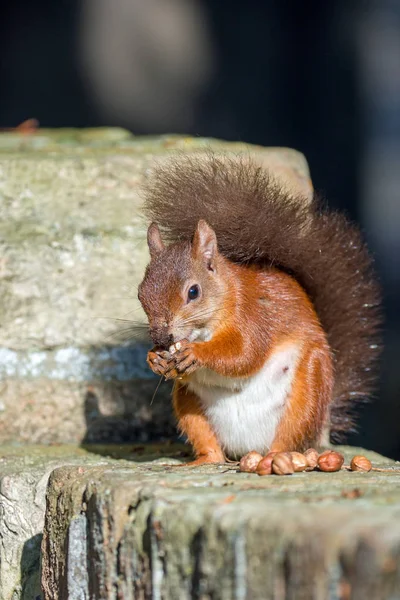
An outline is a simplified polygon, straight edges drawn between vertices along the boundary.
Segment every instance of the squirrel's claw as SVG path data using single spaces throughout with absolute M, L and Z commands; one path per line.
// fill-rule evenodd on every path
M 189 354 L 189 355 L 175 366 L 177 370 L 180 374 L 184 373 L 188 374 L 192 372 L 197 368 L 196 365 L 196 359 L 192 356 L 194 355 Z
M 147 361 L 150 367 L 155 374 L 163 376 L 167 380 L 176 378 L 184 374 L 187 375 L 192 373 L 199 367 L 198 360 L 194 353 L 193 343 L 183 340 L 170 347 L 168 351 L 154 348 L 148 352 Z
M 176 371 L 181 375 L 183 374 L 187 375 L 193 372 L 198 368 L 199 364 L 198 360 L 195 354 L 195 345 L 191 342 L 184 340 L 179 343 L 179 348 L 177 348 L 178 344 L 175 345 L 175 353 L 173 354 L 173 358 L 175 365 Z
M 165 376 L 166 372 L 172 367 L 171 362 L 162 357 L 161 352 L 154 349 L 148 352 L 147 358 L 147 362 L 152 371 L 157 375 Z
M 164 374 L 165 379 L 167 380 L 174 379 L 178 377 L 178 373 L 176 369 L 172 367 L 170 367 L 168 371 Z

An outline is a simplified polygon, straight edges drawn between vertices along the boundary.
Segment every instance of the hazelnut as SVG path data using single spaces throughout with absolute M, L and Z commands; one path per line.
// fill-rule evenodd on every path
M 257 474 L 261 476 L 268 475 L 272 474 L 272 463 L 274 456 L 278 453 L 274 452 L 270 452 L 264 457 L 262 459 L 259 463 L 256 470 Z
M 334 472 L 340 470 L 344 462 L 344 456 L 338 452 L 330 450 L 327 450 L 320 455 L 318 459 L 318 467 L 321 471 L 328 472 Z
M 249 473 L 255 472 L 259 463 L 263 457 L 261 454 L 255 451 L 251 451 L 245 455 L 241 458 L 239 468 L 241 472 L 251 472 Z
M 352 458 L 350 465 L 351 470 L 354 471 L 361 471 L 368 472 L 372 469 L 372 465 L 369 459 L 368 460 L 365 456 L 359 455 L 358 455 Z
M 305 455 L 308 465 L 307 470 L 314 470 L 318 463 L 318 459 L 319 455 L 317 451 L 313 448 L 310 448 L 304 452 L 304 457 Z
M 272 470 L 274 474 L 281 475 L 286 475 L 293 474 L 294 470 L 292 459 L 290 453 L 281 452 L 276 454 L 273 458 L 272 463 Z
M 308 466 L 308 462 L 306 458 L 303 454 L 293 451 L 295 452 L 290 452 L 291 457 L 294 469 L 294 472 L 300 472 L 305 470 Z

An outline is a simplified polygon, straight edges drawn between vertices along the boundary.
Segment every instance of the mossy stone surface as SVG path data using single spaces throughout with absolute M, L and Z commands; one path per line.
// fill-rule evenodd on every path
M 334 473 L 300 473 L 284 477 L 237 473 L 236 465 L 205 466 L 197 469 L 163 464 L 146 461 L 146 450 L 142 448 L 142 455 L 119 465 L 57 469 L 50 478 L 47 496 L 47 508 L 43 546 L 42 582 L 46 599 L 63 599 L 73 597 L 115 599 L 152 598 L 284 599 L 289 598 L 396 598 L 400 591 L 400 569 L 398 559 L 400 540 L 400 466 L 378 455 L 359 449 L 344 448 L 348 463 L 352 455 L 362 453 L 370 457 L 375 467 L 384 468 L 385 472 L 356 473 L 345 471 Z M 78 562 L 64 548 L 79 548 L 78 563 L 87 564 L 86 571 L 71 571 L 70 565 Z
M 355 473 L 302 473 L 285 477 L 265 477 L 237 472 L 237 465 L 206 466 L 195 469 L 177 465 L 190 459 L 189 448 L 181 444 L 89 445 L 85 447 L 54 445 L 12 445 L 0 447 L 0 599 L 5 600 L 29 600 L 43 597 L 40 587 L 40 550 L 43 546 L 42 575 L 45 598 L 87 599 L 92 598 L 246 598 L 342 598 L 337 590 L 352 587 L 355 599 L 369 586 L 374 590 L 388 590 L 388 594 L 374 597 L 392 598 L 399 581 L 397 555 L 400 539 L 400 467 L 398 463 L 361 449 L 344 448 L 347 463 L 354 454 L 366 454 L 376 467 L 385 468 L 387 472 Z
M 90 445 L 86 448 L 73 445 L 62 445 L 10 444 L 0 446 L 0 600 L 36 600 L 40 595 L 40 579 L 39 575 L 40 553 L 43 532 L 46 503 L 46 489 L 49 477 L 53 470 L 62 466 L 76 467 L 78 474 L 90 468 L 94 469 L 93 474 L 103 467 L 128 468 L 141 460 L 154 461 L 163 456 L 187 454 L 189 450 L 181 444 L 153 445 Z

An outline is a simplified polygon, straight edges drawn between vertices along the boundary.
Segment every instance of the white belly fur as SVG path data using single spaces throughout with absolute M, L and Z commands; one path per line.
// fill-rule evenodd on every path
M 274 437 L 276 429 L 290 392 L 300 353 L 299 344 L 290 344 L 275 352 L 259 372 L 249 378 L 235 378 L 223 377 L 208 369 L 201 369 L 193 374 L 188 385 L 189 389 L 193 390 L 199 398 L 208 419 L 225 453 L 231 457 L 240 457 L 253 449 L 264 455 L 269 449 Z

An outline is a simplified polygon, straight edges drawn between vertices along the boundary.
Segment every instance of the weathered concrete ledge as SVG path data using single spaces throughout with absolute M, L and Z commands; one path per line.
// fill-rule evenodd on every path
M 164 598 L 196 598 L 274 600 L 298 598 L 335 599 L 397 598 L 400 594 L 400 465 L 372 453 L 366 453 L 377 467 L 386 468 L 387 472 L 355 473 L 344 471 L 337 473 L 302 473 L 286 477 L 263 477 L 238 473 L 233 465 L 211 466 L 194 469 L 175 466 L 160 454 L 158 460 L 152 461 L 159 448 L 154 448 L 152 457 L 143 446 L 117 462 L 110 458 L 56 469 L 49 479 L 43 545 L 42 582 L 45 600 Z M 346 449 L 347 458 L 357 453 L 358 449 Z
M 44 524 L 46 488 L 51 471 L 62 466 L 75 466 L 78 473 L 92 467 L 96 469 L 111 466 L 116 469 L 128 468 L 145 457 L 147 461 L 155 460 L 161 456 L 187 454 L 187 448 L 182 445 L 165 444 L 161 446 L 90 446 L 90 450 L 71 445 L 52 445 L 48 446 L 28 445 L 0 446 L 0 600 L 35 600 L 41 595 L 39 574 L 40 550 Z
M 396 598 L 400 596 L 400 465 L 373 453 L 366 453 L 377 467 L 389 468 L 388 472 L 326 474 L 322 473 L 297 474 L 289 477 L 263 477 L 238 473 L 233 465 L 192 469 L 173 466 L 189 458 L 188 447 L 181 445 L 89 446 L 85 449 L 72 446 L 0 446 L 0 600 L 91 599 L 176 598 L 270 599 L 296 598 L 335 599 Z M 40 585 L 40 563 L 41 545 L 43 549 L 42 579 L 44 597 Z M 358 453 L 358 449 L 346 449 L 347 457 Z
M 146 345 L 132 337 L 132 320 L 145 321 L 135 294 L 148 260 L 145 224 L 142 217 L 140 188 L 155 163 L 166 160 L 174 153 L 201 153 L 209 149 L 219 152 L 251 155 L 285 184 L 309 197 L 312 191 L 307 164 L 302 154 L 290 149 L 270 148 L 181 136 L 136 137 L 121 129 L 53 130 L 40 129 L 34 134 L 0 133 L 0 444 L 17 440 L 40 443 L 93 441 L 150 440 L 173 435 L 174 427 L 168 398 L 169 386 L 162 386 L 151 404 L 157 381 L 145 365 Z

